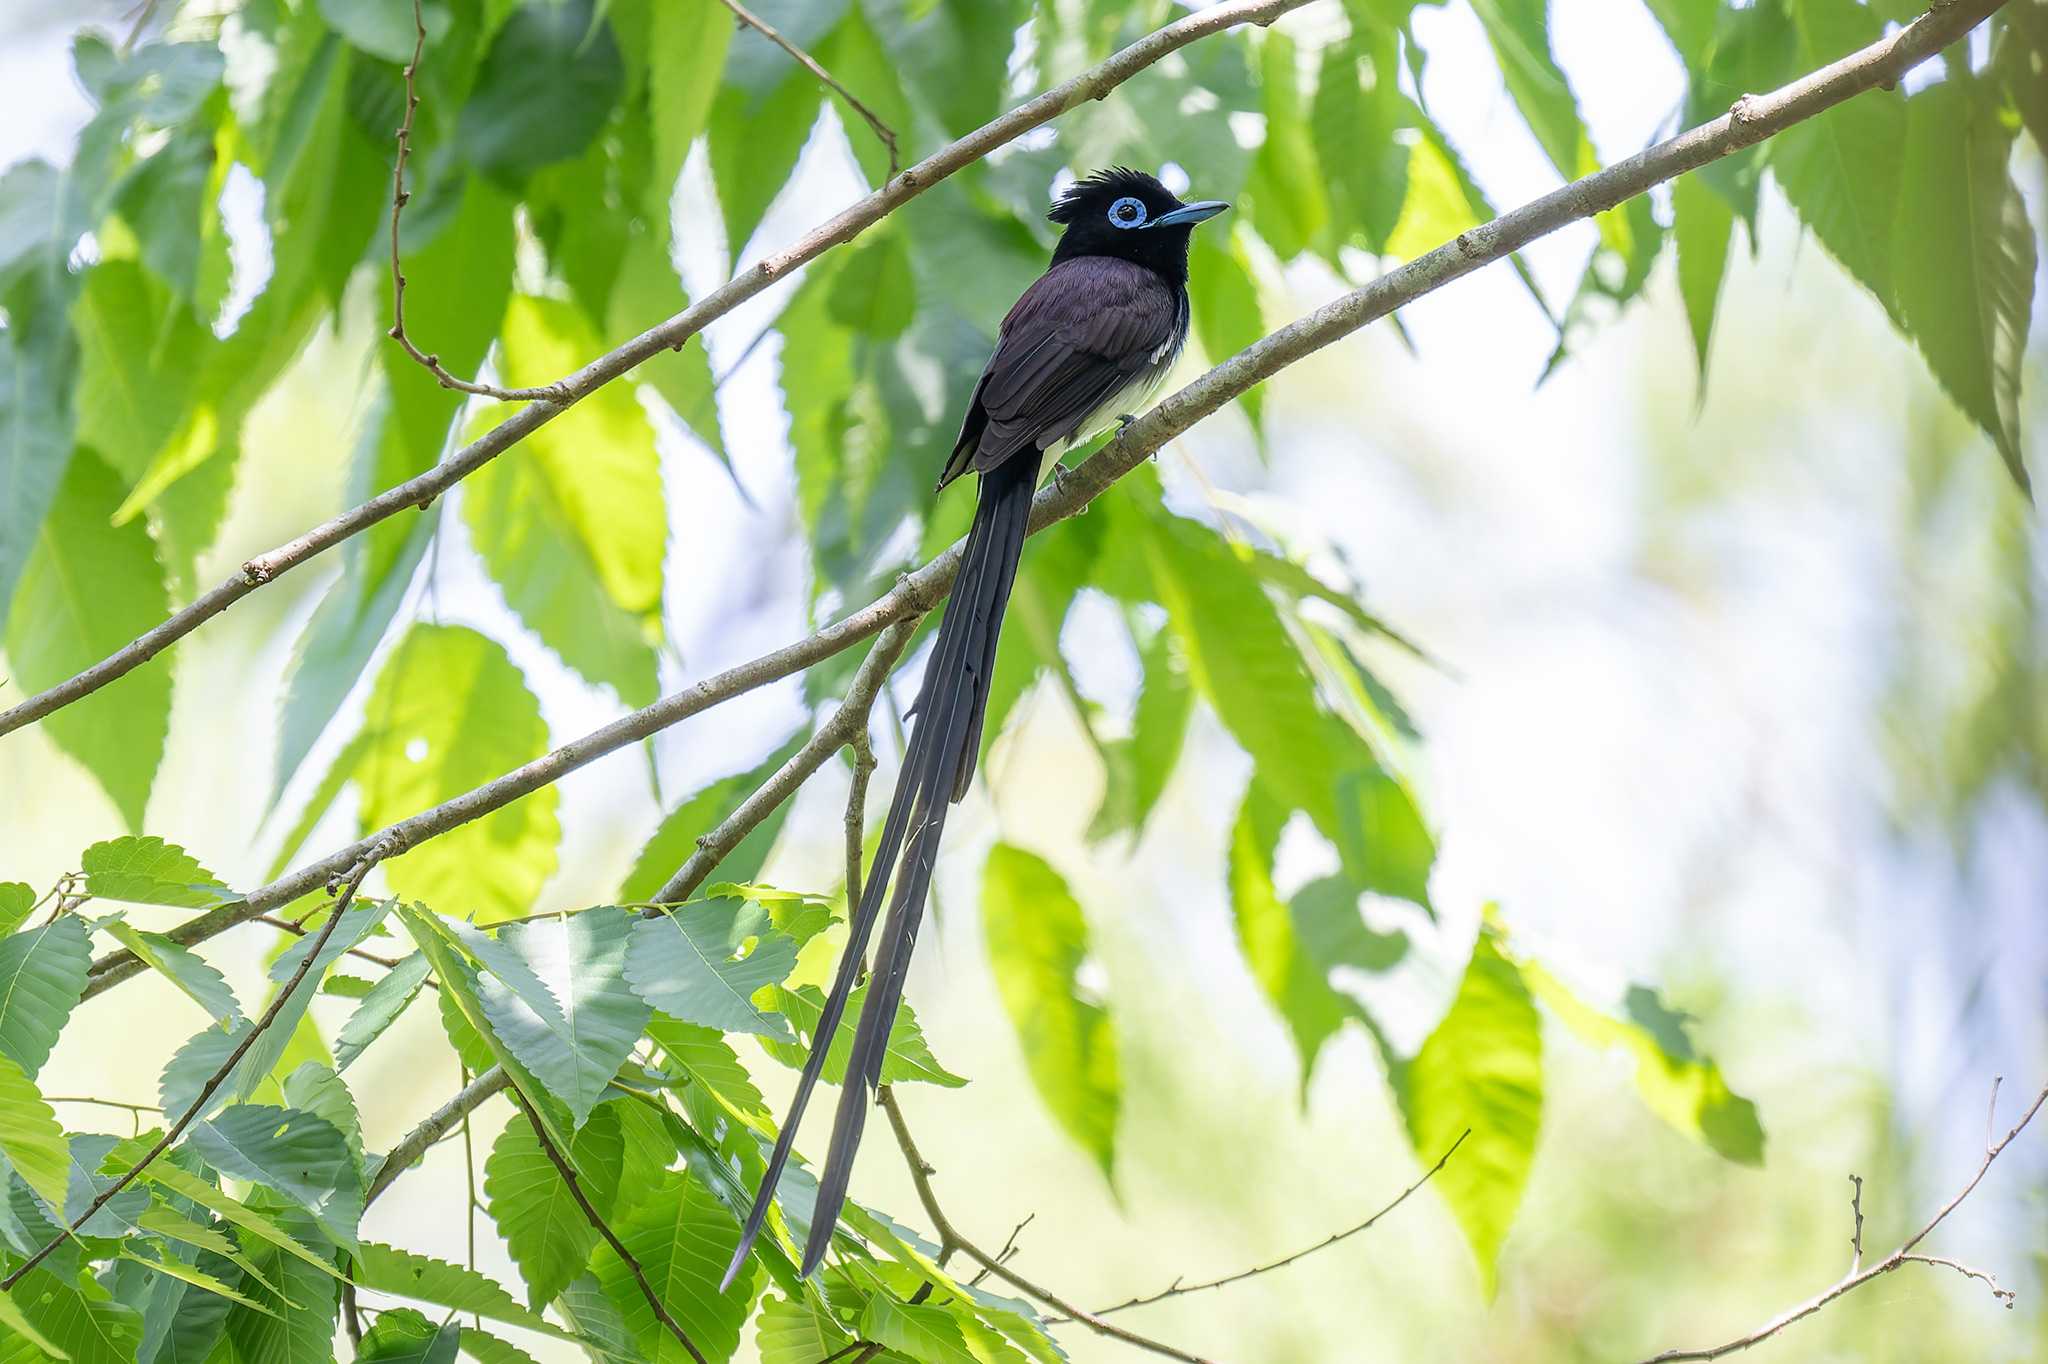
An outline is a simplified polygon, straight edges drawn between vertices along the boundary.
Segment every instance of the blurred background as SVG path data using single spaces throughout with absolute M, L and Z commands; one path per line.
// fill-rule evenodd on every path
M 1366 1234 L 1271 1275 L 1131 1312 L 1130 1325 L 1218 1360 L 1620 1360 L 1730 1338 L 1835 1279 L 1849 1263 L 1851 1173 L 1864 1177 L 1865 1247 L 1889 1249 L 1964 1184 L 1981 1155 L 1994 1076 L 2001 1131 L 2048 1078 L 2048 532 L 1981 434 L 1951 407 L 1908 344 L 1767 190 L 1758 256 L 1732 259 L 1702 393 L 1668 254 L 1642 299 L 1543 378 L 1557 335 L 1510 271 L 1494 266 L 1405 312 L 1408 344 L 1384 323 L 1292 367 L 1267 387 L 1264 449 L 1232 408 L 1158 457 L 1170 504 L 1231 511 L 1349 568 L 1370 607 L 1439 661 L 1376 657 L 1423 732 L 1423 782 L 1443 844 L 1434 886 L 1442 947 L 1372 987 L 1425 1032 L 1490 901 L 1528 949 L 1595 999 L 1653 981 L 1764 1123 L 1764 1166 L 1736 1166 L 1671 1132 L 1636 1099 L 1629 1060 L 1547 1030 L 1545 1115 L 1532 1178 L 1488 1300 L 1454 1222 L 1426 1190 Z M 1239 956 L 1219 869 L 1248 763 L 1206 712 L 1142 842 L 1090 844 L 1083 832 L 1103 776 L 1069 706 L 1046 684 L 1029 698 L 949 832 L 935 915 L 909 989 L 936 1054 L 974 1082 L 904 1095 L 951 1217 L 989 1246 L 1029 1214 L 1017 1267 L 1084 1304 L 1104 1304 L 1279 1258 L 1359 1221 L 1420 1174 L 1369 1039 L 1354 1028 L 1324 1050 L 1304 1090 L 1290 1039 Z M 788 297 L 781 284 L 708 331 L 732 478 L 674 421 L 659 426 L 669 507 L 664 685 L 703 676 L 807 632 L 809 589 L 777 375 L 781 336 L 750 344 Z M 1086 904 L 1126 1071 L 1115 1190 L 1044 1114 L 991 983 L 974 904 L 983 850 L 999 836 L 1048 858 Z M 2021 1295 L 2013 1312 L 1958 1274 L 1912 1265 L 1753 1351 L 1757 1361 L 2048 1361 L 2048 1129 L 2030 1131 L 1924 1249 L 1986 1268 Z M 275 737 L 267 716 L 298 628 L 337 566 L 326 560 L 253 597 L 178 646 L 170 741 L 146 823 L 239 886 L 263 880 L 287 819 L 265 816 Z M 362 288 L 252 417 L 226 524 L 197 576 L 206 583 L 342 506 L 362 358 L 383 325 Z M 1680 65 L 1643 9 L 1557 0 L 1551 34 L 1603 161 L 1619 158 L 1668 128 L 1684 87 Z M 1557 178 L 1509 102 L 1477 21 L 1461 6 L 1415 16 L 1431 55 L 1422 94 L 1497 205 L 1520 204 Z M 0 20 L 0 166 L 34 154 L 62 161 L 90 110 L 66 57 L 77 28 L 121 26 L 126 5 L 13 0 Z M 121 821 L 87 774 L 33 729 L 0 744 L 0 869 L 45 885 Z M 621 752 L 563 782 L 561 865 L 540 907 L 575 907 L 623 874 L 660 813 L 645 759 Z M 87 1006 L 42 1074 L 45 1092 L 149 1100 L 176 1040 L 152 1024 L 174 992 L 151 977 Z M 445 546 L 405 609 L 506 640 L 559 742 L 620 712 L 528 635 L 468 555 Z M 664 798 L 760 761 L 806 714 L 794 680 L 661 734 L 651 755 Z M 459 1082 L 430 1009 L 415 1009 L 354 1074 L 375 1150 Z M 467 1246 L 463 1143 L 451 1141 L 370 1214 L 364 1233 L 458 1260 Z M 862 191 L 845 130 L 829 106 L 746 256 L 782 246 Z M 803 792 L 763 880 L 794 887 L 836 882 L 845 773 L 836 764 Z M 699 154 L 678 196 L 679 259 L 693 295 L 730 271 Z M 1264 315 L 1275 326 L 1348 287 L 1321 265 L 1263 263 Z M 1087 648 L 1085 611 L 1066 641 L 1084 694 L 1128 709 L 1135 665 Z M 1595 236 L 1583 223 L 1527 253 L 1548 294 L 1567 296 Z M 871 1140 L 854 1191 L 904 1216 L 917 1206 L 895 1152 Z M 2022 424 L 2040 477 L 2048 333 L 2030 337 Z M 216 944 L 236 986 L 255 988 L 267 943 L 238 934 Z M 2048 222 L 2042 158 L 2029 142 L 2021 181 L 2033 222 Z M 320 853 L 354 836 L 346 794 L 305 845 Z M 1073 1327 L 1061 1339 L 1078 1362 L 1136 1357 Z M 1282 22 L 1306 44 L 1332 16 L 1313 4 Z M 779 1109 L 790 1073 L 747 1060 Z M 105 1113 L 66 1107 L 65 1123 L 128 1130 Z M 472 1134 L 479 1161 L 503 1113 L 489 1109 Z M 1316 870 L 1283 848 L 1283 873 L 1298 885 Z M 482 1263 L 515 1273 L 485 1226 Z

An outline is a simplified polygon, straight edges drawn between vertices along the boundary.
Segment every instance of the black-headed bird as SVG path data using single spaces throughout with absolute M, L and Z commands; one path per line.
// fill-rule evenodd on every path
M 829 1247 L 903 990 L 949 806 L 967 792 L 979 747 L 1001 622 L 1017 571 L 1034 489 L 1063 453 L 1141 409 L 1157 391 L 1181 350 L 1189 330 L 1188 257 L 1191 229 L 1229 207 L 1220 201 L 1182 202 L 1151 175 L 1118 167 L 1075 182 L 1060 195 L 1047 217 L 1064 228 L 1048 270 L 1023 293 L 1003 321 L 995 351 L 977 383 L 955 446 L 937 482 L 939 490 L 971 469 L 979 474 L 979 502 L 926 672 L 897 785 L 838 971 L 811 1042 L 811 1052 L 724 1282 L 729 1285 L 758 1237 L 804 1110 L 860 972 L 869 936 L 887 894 L 890 909 L 852 1045 L 800 1272 L 808 1277 Z

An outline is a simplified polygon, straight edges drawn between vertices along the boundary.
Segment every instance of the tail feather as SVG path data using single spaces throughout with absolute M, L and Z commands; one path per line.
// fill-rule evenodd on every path
M 803 1275 L 813 1272 L 829 1247 L 866 1117 L 869 1091 L 878 1084 L 891 1028 L 902 994 L 949 804 L 963 797 L 975 765 L 1002 616 L 1015 581 L 1034 488 L 1034 461 L 1016 458 L 981 474 L 980 498 L 954 589 L 914 708 L 913 728 L 873 866 L 849 927 L 849 940 L 811 1042 L 812 1049 L 724 1282 L 729 1286 L 758 1235 L 832 1039 L 856 984 L 867 942 L 886 897 L 890 909 L 849 1059 L 802 1265 Z

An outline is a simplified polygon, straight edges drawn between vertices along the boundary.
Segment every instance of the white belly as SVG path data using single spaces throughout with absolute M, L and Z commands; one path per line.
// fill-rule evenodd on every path
M 1072 436 L 1054 439 L 1042 447 L 1037 481 L 1044 483 L 1066 451 L 1086 444 L 1111 427 L 1122 417 L 1139 415 L 1159 393 L 1178 356 L 1179 345 L 1172 345 L 1161 350 L 1152 363 L 1136 374 L 1131 382 L 1115 392 L 1082 419 Z

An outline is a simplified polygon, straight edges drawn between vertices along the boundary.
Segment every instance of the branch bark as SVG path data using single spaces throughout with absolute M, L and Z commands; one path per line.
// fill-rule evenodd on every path
M 1857 1183 L 1853 1208 L 1856 1225 L 1855 1256 L 1850 1272 L 1830 1287 L 1745 1334 L 1718 1345 L 1696 1349 L 1672 1349 L 1655 1356 L 1644 1364 L 1668 1364 L 1672 1361 L 1709 1361 L 1750 1349 L 1843 1296 L 1910 1262 L 1945 1267 L 1987 1284 L 1995 1297 L 2010 1309 L 2015 1295 L 2000 1286 L 1992 1274 L 1949 1258 L 1915 1253 L 1916 1248 L 1975 1190 L 1996 1159 L 2027 1126 L 2048 1100 L 2048 1086 L 2044 1086 L 2020 1119 L 2002 1138 L 1987 1144 L 1982 1161 L 1969 1182 L 1922 1227 L 1891 1254 L 1866 1268 L 1858 1268 L 1862 1255 L 1861 1240 L 1860 1179 Z M 1995 1106 L 1997 1085 L 1994 1081 L 1993 1102 Z
M 423 507 L 578 401 L 665 350 L 678 349 L 710 323 L 830 249 L 847 242 L 941 180 L 1076 106 L 1099 98 L 1164 57 L 1205 36 L 1248 23 L 1267 24 L 1308 0 L 1228 0 L 1187 16 L 1126 47 L 1096 67 L 1024 103 L 899 174 L 786 249 L 771 254 L 681 312 L 549 386 L 556 398 L 533 402 L 426 473 L 391 488 L 281 546 L 247 561 L 242 570 L 99 663 L 1 713 L 0 737 L 95 692 L 134 669 L 265 584 L 408 507 Z

